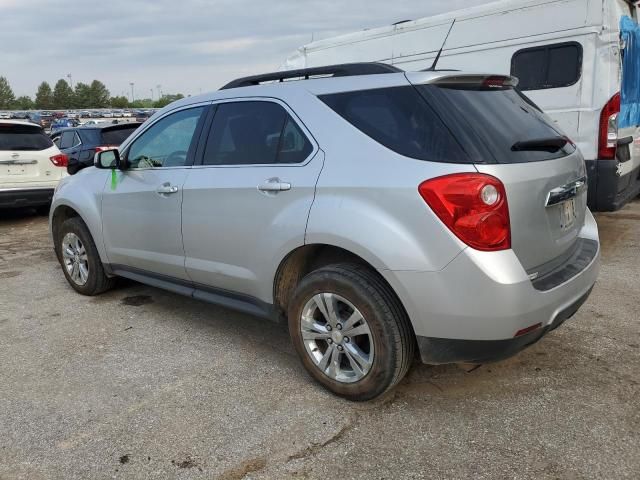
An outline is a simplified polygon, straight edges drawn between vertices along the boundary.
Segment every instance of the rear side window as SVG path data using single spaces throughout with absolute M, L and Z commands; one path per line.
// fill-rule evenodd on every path
M 486 88 L 481 86 L 451 85 L 423 85 L 416 87 L 429 104 L 438 111 L 468 151 L 477 150 L 485 163 L 517 163 L 541 161 L 563 157 L 575 151 L 575 147 L 567 142 L 561 147 L 553 147 L 554 142 L 565 138 L 548 117 L 542 112 L 523 94 L 512 88 Z M 528 141 L 530 146 L 522 148 Z
M 412 86 L 357 91 L 325 95 L 318 97 L 326 104 L 355 127 L 379 143 L 399 154 L 416 159 L 439 162 L 456 163 L 471 163 L 470 159 L 440 117 Z
M 511 63 L 511 75 L 519 78 L 518 88 L 523 91 L 565 87 L 575 84 L 580 79 L 582 67 L 582 45 L 576 42 L 567 42 L 523 49 L 518 51 L 513 55 Z
M 52 141 L 41 129 L 26 125 L 2 124 L 0 127 L 0 150 L 25 151 L 39 151 L 47 149 L 54 145 Z
M 67 149 L 80 144 L 80 140 L 78 136 L 75 131 L 66 131 L 61 134 L 59 145 L 59 149 Z
M 301 163 L 312 153 L 313 145 L 283 107 L 276 103 L 264 101 L 246 101 L 240 102 L 223 103 L 218 106 L 207 141 L 203 158 L 203 165 L 288 164 Z
M 111 145 L 116 146 L 122 144 L 137 128 L 137 126 L 133 127 L 122 128 L 112 129 L 102 129 L 102 145 Z

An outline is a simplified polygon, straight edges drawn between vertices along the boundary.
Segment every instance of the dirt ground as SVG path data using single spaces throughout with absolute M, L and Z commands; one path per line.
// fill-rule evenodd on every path
M 121 282 L 118 288 L 94 299 L 77 295 L 67 284 L 55 259 L 47 232 L 47 219 L 30 211 L 0 212 L 0 479 L 205 478 L 233 479 L 330 478 L 394 479 L 399 478 L 640 479 L 640 201 L 636 201 L 619 212 L 597 215 L 603 247 L 602 273 L 590 299 L 575 316 L 536 345 L 509 360 L 468 371 L 458 366 L 430 367 L 416 364 L 398 388 L 377 401 L 359 405 L 338 399 L 314 383 L 299 364 L 284 327 L 132 282 Z

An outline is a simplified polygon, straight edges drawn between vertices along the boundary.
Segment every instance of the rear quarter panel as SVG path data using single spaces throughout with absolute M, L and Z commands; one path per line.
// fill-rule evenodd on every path
M 325 163 L 319 178 L 314 202 L 312 206 L 307 227 L 305 244 L 327 244 L 340 247 L 360 256 L 378 269 L 430 271 L 440 270 L 465 247 L 439 220 L 418 193 L 418 186 L 423 180 L 451 173 L 476 171 L 473 165 L 437 163 L 411 159 L 397 154 L 379 144 L 361 132 L 318 100 L 313 111 L 302 116 L 325 152 Z

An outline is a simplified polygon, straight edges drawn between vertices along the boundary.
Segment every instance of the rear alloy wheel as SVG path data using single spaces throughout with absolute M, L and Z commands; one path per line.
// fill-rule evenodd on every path
M 404 377 L 413 359 L 415 340 L 407 316 L 397 298 L 378 274 L 367 267 L 355 264 L 338 264 L 324 267 L 310 273 L 304 277 L 296 289 L 290 302 L 288 316 L 290 334 L 295 347 L 305 367 L 314 378 L 334 393 L 352 400 L 367 400 L 377 397 L 392 387 Z
M 315 295 L 308 301 L 303 310 L 300 323 L 300 331 L 307 354 L 311 357 L 317 368 L 330 378 L 339 382 L 349 383 L 361 380 L 370 370 L 374 357 L 374 345 L 370 329 L 365 319 L 358 309 L 350 302 L 338 294 L 323 292 Z

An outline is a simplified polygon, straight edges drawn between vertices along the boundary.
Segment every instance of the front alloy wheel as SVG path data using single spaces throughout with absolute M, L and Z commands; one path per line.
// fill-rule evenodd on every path
M 64 237 L 62 241 L 61 249 L 64 266 L 69 276 L 74 283 L 79 286 L 85 285 L 89 277 L 89 266 L 87 254 L 85 247 L 80 239 L 75 233 L 69 232 Z

